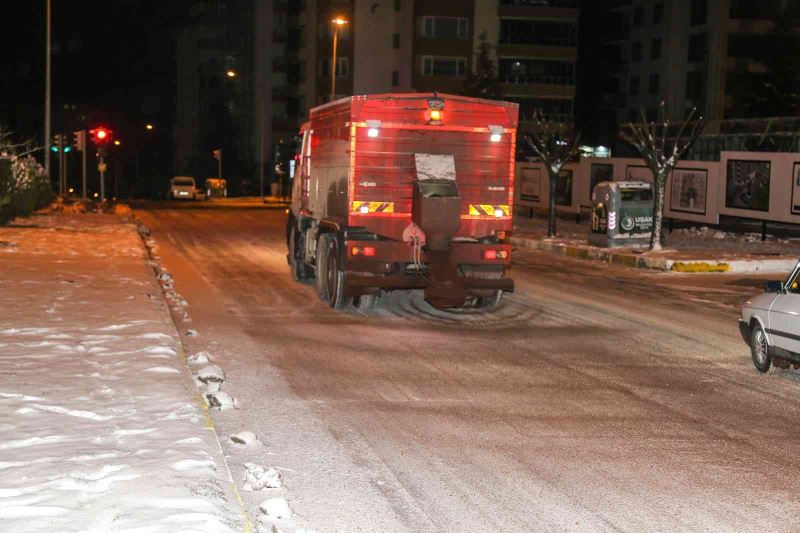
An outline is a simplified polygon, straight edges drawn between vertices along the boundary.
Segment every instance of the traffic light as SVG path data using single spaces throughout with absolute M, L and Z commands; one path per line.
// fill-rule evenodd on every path
M 95 145 L 99 146 L 103 146 L 107 144 L 111 140 L 112 136 L 112 130 L 104 127 L 99 127 L 89 131 L 92 136 L 92 140 Z
M 55 134 L 53 138 L 53 144 L 50 148 L 52 152 L 57 153 L 61 151 L 63 144 L 62 145 L 63 137 L 61 134 Z
M 74 147 L 77 151 L 84 152 L 86 148 L 86 130 L 80 130 L 73 133 L 73 143 Z

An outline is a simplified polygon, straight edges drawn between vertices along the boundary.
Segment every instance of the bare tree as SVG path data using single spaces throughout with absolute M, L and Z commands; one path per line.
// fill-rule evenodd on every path
M 661 250 L 661 240 L 666 179 L 674 167 L 701 134 L 706 122 L 702 116 L 695 118 L 698 109 L 693 108 L 687 118 L 681 123 L 673 124 L 666 112 L 666 103 L 662 100 L 659 110 L 658 121 L 647 123 L 643 109 L 641 113 L 642 122 L 637 124 L 629 123 L 623 126 L 620 132 L 622 139 L 634 146 L 650 169 L 654 177 L 654 216 L 653 231 L 651 236 L 650 249 L 656 251 Z
M 575 133 L 571 126 L 544 116 L 541 111 L 537 110 L 530 121 L 530 132 L 525 138 L 533 151 L 541 160 L 547 169 L 549 180 L 548 237 L 556 236 L 556 191 L 557 181 L 562 168 L 565 164 L 578 159 L 578 144 L 580 135 Z

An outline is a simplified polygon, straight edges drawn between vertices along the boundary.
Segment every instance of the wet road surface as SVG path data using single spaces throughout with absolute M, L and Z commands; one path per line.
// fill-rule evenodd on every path
M 190 351 L 209 349 L 229 376 L 226 386 L 242 401 L 242 410 L 216 415 L 220 436 L 244 429 L 257 432 L 265 444 L 262 450 L 246 452 L 226 446 L 236 476 L 245 460 L 284 467 L 285 490 L 298 524 L 321 531 L 484 531 L 645 530 L 790 531 L 800 528 L 798 453 L 798 378 L 789 370 L 757 375 L 736 327 L 738 304 L 760 289 L 764 276 L 680 275 L 647 272 L 530 251 L 517 251 L 512 272 L 517 288 L 492 315 L 454 314 L 433 310 L 416 294 L 394 293 L 383 297 L 373 312 L 335 311 L 318 301 L 311 285 L 292 282 L 285 262 L 284 211 L 263 209 L 171 209 L 164 205 L 142 204 L 135 215 L 153 231 L 163 263 L 173 273 L 199 336 L 184 338 Z M 252 513 L 261 499 L 244 494 Z

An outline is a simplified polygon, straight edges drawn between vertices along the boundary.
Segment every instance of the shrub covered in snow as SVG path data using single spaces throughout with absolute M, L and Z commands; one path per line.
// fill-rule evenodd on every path
M 37 209 L 48 204 L 52 196 L 51 186 L 43 168 L 31 154 L 35 150 L 28 144 L 14 144 L 9 134 L 0 128 L 0 225 L 4 225 L 18 216 L 27 216 Z

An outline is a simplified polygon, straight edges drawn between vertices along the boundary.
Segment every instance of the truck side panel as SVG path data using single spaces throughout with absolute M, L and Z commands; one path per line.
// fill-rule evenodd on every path
M 308 207 L 312 214 L 321 218 L 328 218 L 346 222 L 348 214 L 348 175 L 350 167 L 350 129 L 347 125 L 350 120 L 350 109 L 349 100 L 328 106 L 312 114 L 310 130 L 310 161 L 311 175 Z

